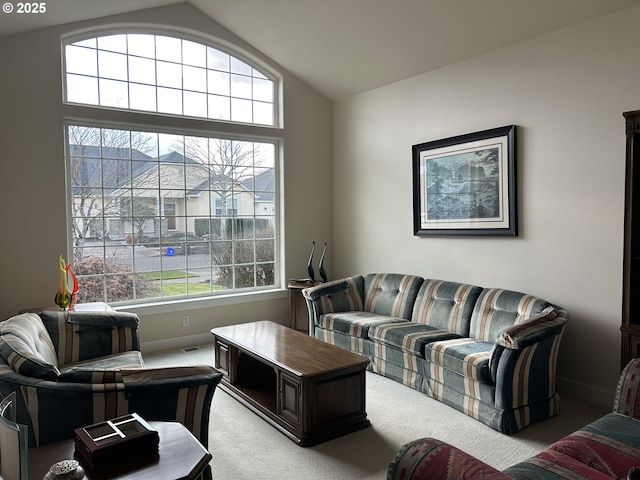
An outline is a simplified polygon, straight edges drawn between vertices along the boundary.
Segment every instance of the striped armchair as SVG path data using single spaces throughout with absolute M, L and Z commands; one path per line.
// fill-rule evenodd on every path
M 428 279 L 413 275 L 383 273 L 351 277 L 322 284 L 303 290 L 310 316 L 310 335 L 368 357 L 373 372 L 386 376 L 431 396 L 504 433 L 514 433 L 528 425 L 558 414 L 561 408 L 555 384 L 555 369 L 560 340 L 569 316 L 565 310 L 544 300 L 528 294 L 497 288 L 487 288 L 447 281 Z
M 37 446 L 71 438 L 76 428 L 134 412 L 149 420 L 177 421 L 185 425 L 204 446 L 208 447 L 209 411 L 214 391 L 222 376 L 211 366 L 180 366 L 165 368 L 145 368 L 141 354 L 138 330 L 138 317 L 134 314 L 122 312 L 78 312 L 46 311 L 39 314 L 29 313 L 20 314 L 0 323 L 0 395 L 3 397 L 15 391 L 17 396 L 17 422 L 28 425 L 30 447 Z

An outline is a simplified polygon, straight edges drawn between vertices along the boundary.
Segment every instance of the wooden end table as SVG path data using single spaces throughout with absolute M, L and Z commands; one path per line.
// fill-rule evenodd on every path
M 133 459 L 124 461 L 120 464 L 113 467 L 96 470 L 92 470 L 85 465 L 81 459 L 77 459 L 85 469 L 85 480 L 125 479 L 130 480 L 157 480 L 163 478 L 197 480 L 213 457 L 192 434 L 188 429 L 178 422 L 170 422 L 150 421 L 149 424 L 159 432 L 159 448 L 158 455 L 146 461 Z M 29 471 L 29 478 L 36 479 L 42 479 L 52 465 L 58 461 L 74 458 L 75 445 L 73 439 L 67 440 L 29 449 L 28 455 Z
M 214 336 L 215 365 L 224 375 L 220 387 L 302 447 L 311 446 L 370 426 L 365 409 L 365 373 L 369 360 L 365 357 L 314 338 L 297 331 L 272 322 L 262 321 L 211 329 Z
M 290 280 L 288 283 L 288 287 L 291 299 L 291 328 L 305 333 L 309 333 L 309 315 L 306 301 L 302 294 L 302 290 L 320 284 L 320 282 L 311 280 L 307 281 L 297 280 Z

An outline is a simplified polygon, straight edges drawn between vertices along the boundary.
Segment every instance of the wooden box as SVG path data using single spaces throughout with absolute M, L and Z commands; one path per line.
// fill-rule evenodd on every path
M 158 432 L 136 413 L 127 415 L 74 430 L 75 454 L 89 466 L 95 469 L 111 466 L 125 459 L 136 458 L 142 459 L 151 455 L 157 455 L 159 442 Z

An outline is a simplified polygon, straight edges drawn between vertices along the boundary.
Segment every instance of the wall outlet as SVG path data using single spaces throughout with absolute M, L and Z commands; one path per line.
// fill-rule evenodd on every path
M 190 323 L 190 317 L 187 315 L 183 315 L 182 319 L 183 327 L 188 327 Z

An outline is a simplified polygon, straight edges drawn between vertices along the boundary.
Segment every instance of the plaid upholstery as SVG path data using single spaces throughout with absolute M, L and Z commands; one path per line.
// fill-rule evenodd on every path
M 438 280 L 425 280 L 420 289 L 413 310 L 411 320 L 418 323 L 427 324 L 437 328 L 450 331 L 462 336 L 468 336 L 472 311 L 482 288 L 458 283 Z
M 422 278 L 410 275 L 392 274 L 369 274 L 364 279 L 364 289 L 365 293 L 364 306 L 364 311 L 395 317 L 399 317 L 408 320 L 411 318 L 411 314 L 419 288 L 423 282 Z
M 555 371 L 560 341 L 569 315 L 561 308 L 534 296 L 504 289 L 488 288 L 439 280 L 427 280 L 411 275 L 389 274 L 370 274 L 334 281 L 304 290 L 310 316 L 310 334 L 325 341 L 368 357 L 371 370 L 423 392 L 473 417 L 499 431 L 512 434 L 529 425 L 560 413 L 560 403 L 555 384 Z
M 478 340 L 493 342 L 504 328 L 520 323 L 540 313 L 546 308 L 550 306 L 548 302 L 528 294 L 495 288 L 483 289 L 478 299 L 472 315 L 469 336 Z
M 136 315 L 113 312 L 103 312 L 68 317 L 75 323 L 66 324 L 64 311 L 43 315 L 47 321 L 43 323 L 37 315 L 27 317 L 32 321 L 51 328 L 49 334 L 56 340 L 51 343 L 52 361 L 59 359 L 75 359 L 70 363 L 59 363 L 61 374 L 49 380 L 26 375 L 18 365 L 18 372 L 0 354 L 0 398 L 16 391 L 17 421 L 28 426 L 30 448 L 70 438 L 76 428 L 134 412 L 149 420 L 177 421 L 183 423 L 206 448 L 208 444 L 209 412 L 213 393 L 223 375 L 210 366 L 182 367 L 155 369 L 144 368 L 139 350 L 138 319 Z M 0 343 L 4 336 L 0 329 Z M 111 318 L 114 326 L 110 327 Z

